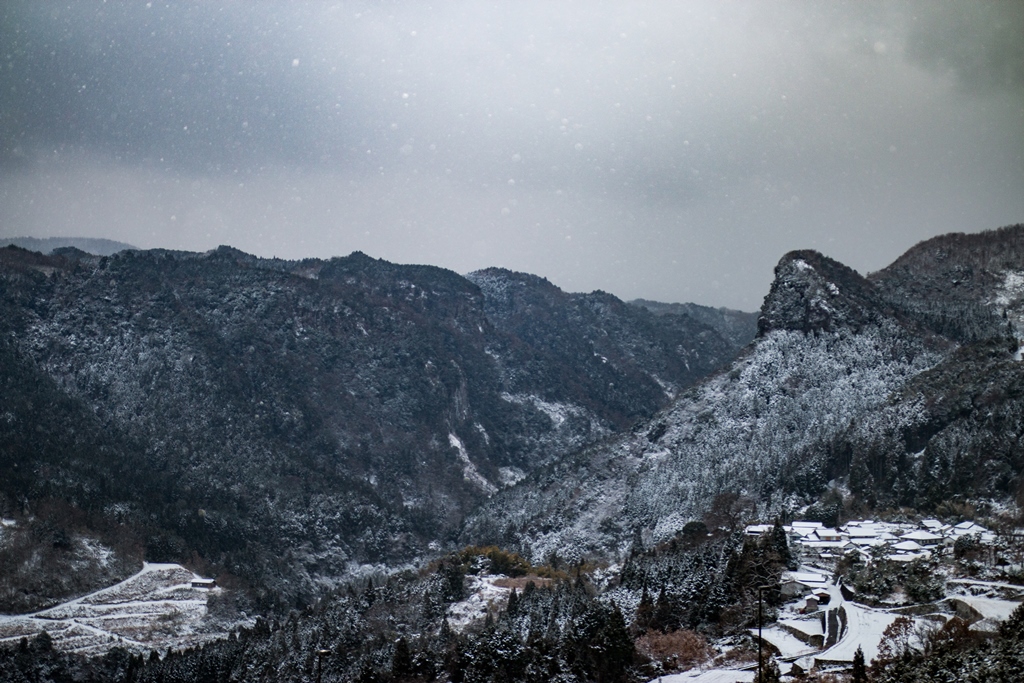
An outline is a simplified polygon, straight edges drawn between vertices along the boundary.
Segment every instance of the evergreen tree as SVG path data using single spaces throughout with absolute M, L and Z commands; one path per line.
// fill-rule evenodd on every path
M 396 642 L 392 658 L 392 664 L 391 669 L 393 677 L 400 680 L 408 676 L 412 673 L 412 659 L 407 640 L 403 637 Z
M 769 537 L 770 548 L 777 554 L 779 563 L 791 570 L 797 570 L 797 564 L 790 549 L 787 536 L 780 519 L 776 519 Z
M 668 632 L 671 628 L 673 617 L 673 610 L 671 602 L 667 595 L 666 588 L 662 585 L 654 610 L 654 616 L 650 623 L 650 628 Z
M 769 655 L 765 654 L 762 660 L 761 669 L 758 676 L 755 676 L 754 683 L 780 683 L 781 679 L 781 673 L 778 665 L 774 658 Z
M 506 608 L 506 615 L 510 618 L 515 617 L 518 612 L 519 602 L 519 598 L 516 589 L 513 587 L 508 599 L 508 602 Z
M 642 594 L 636 613 L 635 622 L 635 630 L 641 633 L 652 627 L 652 623 L 654 619 L 654 603 L 649 593 L 646 580 L 643 585 Z
M 853 657 L 851 683 L 867 683 L 868 680 L 864 654 L 862 649 L 859 645 Z
M 598 682 L 603 683 L 624 680 L 628 669 L 635 657 L 635 651 L 633 641 L 627 630 L 625 620 L 618 606 L 613 602 L 610 611 L 597 634 L 593 647 L 596 652 L 595 660 Z

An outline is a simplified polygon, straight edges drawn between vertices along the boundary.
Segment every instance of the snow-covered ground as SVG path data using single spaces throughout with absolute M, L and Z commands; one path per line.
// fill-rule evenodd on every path
M 777 625 L 764 630 L 764 639 L 779 649 L 782 659 L 794 661 L 806 671 L 816 668 L 851 664 L 856 650 L 861 648 L 868 663 L 877 657 L 884 632 L 901 614 L 901 609 L 876 609 L 846 600 L 838 586 L 830 584 L 828 588 L 829 600 L 823 611 L 829 611 L 841 608 L 845 614 L 845 624 L 835 644 L 818 652 L 790 634 L 797 629 L 810 636 L 821 632 L 819 620 L 800 618 L 787 611 L 783 615 L 793 617 L 780 619 Z M 948 597 L 949 603 L 941 617 L 948 618 L 953 610 L 970 612 L 970 620 L 977 620 L 980 626 L 987 628 L 1006 620 L 1021 601 L 988 595 L 962 595 Z M 964 579 L 952 579 L 949 583 L 962 589 L 1005 595 L 1015 590 L 1015 598 L 1020 596 L 1021 586 Z M 915 627 L 930 628 L 937 623 L 926 616 L 914 617 Z
M 467 590 L 470 596 L 462 601 L 451 604 L 448 609 L 447 618 L 451 627 L 457 631 L 461 631 L 473 622 L 486 618 L 488 610 L 494 607 L 504 608 L 511 592 L 510 588 L 497 585 L 497 582 L 508 579 L 502 575 L 469 576 Z
M 820 663 L 852 663 L 856 651 L 860 646 L 868 663 L 878 656 L 879 646 L 885 630 L 900 614 L 868 608 L 852 602 L 844 602 L 843 607 L 847 616 L 847 626 L 839 640 L 834 646 L 814 655 L 813 659 Z
M 752 670 L 728 669 L 715 669 L 703 670 L 695 669 L 686 672 L 668 675 L 654 679 L 649 683 L 751 683 L 755 679 L 756 671 Z
M 207 621 L 207 596 L 215 589 L 192 588 L 192 580 L 200 578 L 180 565 L 144 563 L 142 570 L 122 582 L 48 609 L 25 615 L 0 615 L 0 643 L 12 642 L 47 631 L 57 648 L 92 655 L 101 654 L 115 645 L 137 652 L 189 646 L 224 635 L 223 630 Z
M 949 599 L 954 603 L 962 603 L 981 616 L 982 619 L 998 623 L 1006 620 L 1021 603 L 995 598 L 967 596 L 954 596 Z
M 818 649 L 799 639 L 790 632 L 776 625 L 764 628 L 762 632 L 763 639 L 778 650 L 782 659 L 794 659 L 806 655 L 816 653 Z M 751 631 L 756 633 L 756 628 Z
M 1024 599 L 1024 586 L 1016 584 L 980 580 L 974 579 L 954 578 L 947 580 L 947 583 L 973 590 L 996 590 L 1007 591 Z
M 498 488 L 481 475 L 474 464 L 469 457 L 468 453 L 462 441 L 454 433 L 449 433 L 449 442 L 451 446 L 457 450 L 460 463 L 463 465 L 463 476 L 465 480 L 479 487 L 483 492 L 489 496 L 497 492 Z

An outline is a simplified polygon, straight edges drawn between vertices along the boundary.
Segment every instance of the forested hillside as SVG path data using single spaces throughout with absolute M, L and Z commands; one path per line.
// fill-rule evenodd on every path
M 675 392 L 731 359 L 738 347 L 709 327 L 684 315 L 657 316 L 604 294 L 566 295 L 541 279 L 497 273 L 474 275 L 485 287 L 438 267 L 393 265 L 358 253 L 346 258 L 293 262 L 262 260 L 225 247 L 207 254 L 126 251 L 102 259 L 68 247 L 49 257 L 17 248 L 0 249 L 0 371 L 6 390 L 0 395 L 1 513 L 18 521 L 7 553 L 0 609 L 21 609 L 46 603 L 125 571 L 117 562 L 105 574 L 93 571 L 98 557 L 112 547 L 117 558 L 186 561 L 254 588 L 266 605 L 304 603 L 365 563 L 403 563 L 438 551 L 453 542 L 469 509 L 534 469 L 654 414 Z M 21 556 L 38 547 L 41 533 L 50 558 L 42 570 L 19 570 Z M 497 291 L 503 277 L 517 286 L 515 299 Z
M 1019 494 L 1022 484 L 1021 438 L 1024 433 L 1024 382 L 1013 328 L 1008 323 L 1024 297 L 1024 289 L 1015 278 L 1024 265 L 1016 251 L 1001 246 L 1020 241 L 1024 225 L 976 235 L 941 238 L 917 246 L 896 263 L 905 264 L 867 278 L 816 252 L 793 252 L 782 259 L 760 315 L 758 338 L 730 367 L 683 393 L 672 405 L 646 423 L 587 449 L 568 461 L 540 470 L 525 483 L 496 497 L 470 519 L 465 537 L 508 545 L 537 560 L 556 556 L 571 559 L 609 553 L 620 556 L 639 539 L 646 544 L 662 541 L 705 513 L 718 495 L 729 494 L 746 506 L 748 516 L 772 517 L 814 502 L 836 484 L 849 485 L 858 501 L 874 509 L 905 505 L 932 512 L 951 502 L 980 498 L 1004 501 Z M 973 263 L 971 294 L 963 294 L 962 281 L 946 279 L 945 262 Z M 969 254 L 930 259 L 937 244 L 955 245 L 969 244 Z M 927 294 L 904 294 L 909 282 L 932 282 Z

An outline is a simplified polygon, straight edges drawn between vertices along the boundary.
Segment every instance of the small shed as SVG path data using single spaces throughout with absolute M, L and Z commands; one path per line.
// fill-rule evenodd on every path
M 191 581 L 191 587 L 201 589 L 213 589 L 216 585 L 215 580 L 211 578 L 194 577 Z

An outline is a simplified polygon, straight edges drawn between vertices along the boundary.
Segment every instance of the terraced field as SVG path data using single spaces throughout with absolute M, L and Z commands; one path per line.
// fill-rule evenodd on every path
M 35 636 L 45 630 L 59 649 L 91 655 L 103 653 L 116 645 L 138 653 L 171 648 L 178 649 L 223 636 L 224 627 L 210 620 L 207 613 L 207 598 L 211 592 L 222 589 L 193 588 L 192 580 L 200 578 L 179 564 L 145 564 L 138 573 L 120 583 L 42 611 L 25 615 L 0 615 L 0 644 Z

